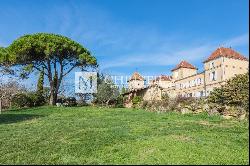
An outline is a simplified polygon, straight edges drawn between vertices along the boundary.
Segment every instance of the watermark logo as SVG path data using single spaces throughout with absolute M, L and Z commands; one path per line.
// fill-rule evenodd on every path
M 75 93 L 89 94 L 89 93 L 93 94 L 91 93 L 97 93 L 97 73 L 95 72 L 75 72 Z

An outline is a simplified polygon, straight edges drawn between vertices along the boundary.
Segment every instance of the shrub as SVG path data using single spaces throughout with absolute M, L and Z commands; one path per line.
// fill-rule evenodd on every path
M 10 108 L 12 103 L 12 99 L 13 95 L 20 93 L 22 93 L 26 92 L 27 89 L 23 86 L 19 84 L 19 82 L 11 80 L 7 80 L 9 81 L 5 83 L 0 75 L 0 98 L 2 102 L 1 101 L 1 105 L 2 109 L 5 109 Z
M 41 96 L 35 92 L 29 92 L 25 93 L 19 93 L 13 96 L 11 100 L 12 102 L 12 106 L 19 107 L 19 108 L 24 107 L 31 107 L 44 105 L 45 101 L 44 97 L 42 96 Z
M 60 96 L 60 98 L 59 96 L 56 103 L 64 104 L 63 103 L 65 102 L 66 98 Z
M 142 97 L 140 96 L 134 96 L 132 100 L 133 105 L 135 106 L 139 104 L 140 104 L 141 100 L 142 102 Z
M 148 101 L 146 106 L 145 104 L 146 111 L 147 110 L 153 112 L 165 112 L 170 111 L 169 106 L 169 101 L 161 100 L 154 100 L 152 101 Z
M 116 100 L 116 102 L 115 107 L 119 108 L 123 108 L 125 106 L 123 104 L 124 100 L 122 95 L 119 95 Z
M 163 93 L 162 98 L 163 101 L 168 102 L 169 102 L 170 99 L 167 93 Z
M 77 105 L 76 98 L 74 97 L 68 97 L 63 101 L 63 105 L 71 107 L 72 106 L 76 106 Z
M 172 111 L 181 112 L 182 109 L 187 109 L 191 111 L 192 112 L 201 112 L 203 108 L 203 99 L 190 98 L 178 96 L 174 98 L 169 98 L 167 95 L 163 97 L 162 100 L 144 101 L 142 102 L 140 106 L 145 109 L 149 111 L 156 112 L 167 112 Z
M 88 106 L 91 105 L 85 102 L 79 102 L 78 101 L 77 106 L 80 107 Z
M 45 97 L 42 95 L 35 92 L 31 92 L 27 93 L 27 95 L 30 99 L 32 103 L 31 105 L 34 106 L 41 106 L 45 104 Z
M 208 98 L 208 102 L 210 103 L 214 103 L 219 104 L 223 106 L 227 105 L 232 106 L 239 107 L 237 106 L 242 107 L 247 111 L 249 110 L 249 77 L 248 73 L 244 74 L 241 74 L 237 75 L 231 79 L 227 81 L 225 85 L 219 88 L 214 89 L 211 93 Z
M 20 108 L 23 107 L 29 107 L 33 106 L 33 103 L 31 98 L 25 93 L 19 93 L 13 96 L 11 102 L 12 100 L 12 106 Z

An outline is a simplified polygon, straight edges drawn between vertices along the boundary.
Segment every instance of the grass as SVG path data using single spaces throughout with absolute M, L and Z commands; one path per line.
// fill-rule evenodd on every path
M 123 108 L 119 109 L 97 108 L 92 107 L 72 108 L 41 107 L 31 109 L 8 111 L 0 115 L 0 164 L 249 164 L 249 145 L 248 122 L 240 122 L 232 120 L 224 120 L 216 116 L 210 117 L 204 114 L 194 115 L 182 115 L 175 113 L 155 113 Z

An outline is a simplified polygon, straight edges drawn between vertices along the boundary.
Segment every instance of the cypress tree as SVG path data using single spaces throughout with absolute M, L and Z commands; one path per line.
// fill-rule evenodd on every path
M 44 95 L 44 86 L 43 88 L 44 80 L 44 71 L 43 69 L 40 73 L 39 78 L 37 84 L 37 89 L 35 97 L 34 104 L 36 106 L 43 105 L 45 103 L 45 99 L 43 93 Z
M 43 94 L 43 90 L 44 78 L 44 71 L 43 69 L 40 73 L 40 74 L 37 85 L 37 93 L 38 95 L 42 95 Z

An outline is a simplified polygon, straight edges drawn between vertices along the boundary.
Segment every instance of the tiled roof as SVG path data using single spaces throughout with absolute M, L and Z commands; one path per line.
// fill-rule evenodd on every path
M 162 76 L 156 77 L 157 78 L 152 81 L 160 81 L 158 80 L 163 81 L 171 81 L 172 79 L 172 77 L 170 76 L 164 75 L 160 75 Z
M 144 78 L 137 72 L 133 73 L 133 74 L 129 80 L 127 81 L 136 80 L 144 81 Z
M 196 69 L 198 69 L 196 67 L 186 61 L 181 61 L 175 68 L 170 71 L 172 71 L 182 68 Z
M 236 59 L 248 61 L 248 59 L 247 58 L 243 56 L 239 53 L 230 48 L 228 48 L 220 47 L 216 49 L 204 62 L 207 62 L 215 59 L 220 57 L 224 57 Z

